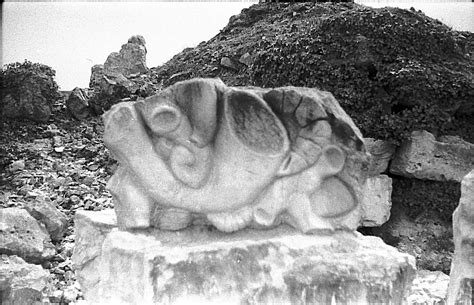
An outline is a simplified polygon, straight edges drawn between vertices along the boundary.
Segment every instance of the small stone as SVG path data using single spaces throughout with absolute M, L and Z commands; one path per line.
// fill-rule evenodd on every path
M 65 302 L 67 303 L 71 303 L 75 301 L 79 296 L 79 291 L 72 286 L 69 286 L 64 289 L 63 297 Z
M 220 62 L 221 66 L 223 66 L 234 70 L 238 70 L 237 66 L 234 63 L 229 57 L 223 57 Z
M 70 198 L 70 202 L 73 204 L 78 204 L 80 200 L 80 198 L 76 195 L 72 195 Z
M 250 54 L 248 52 L 244 54 L 239 58 L 239 62 L 247 66 L 248 67 L 250 67 L 252 63 L 252 59 Z
M 18 161 L 14 161 L 10 166 L 10 170 L 13 172 L 17 171 L 22 170 L 25 168 L 25 164 L 24 160 L 16 160 Z
M 55 303 L 60 303 L 62 301 L 63 295 L 63 291 L 57 290 L 53 292 L 49 295 L 50 302 Z

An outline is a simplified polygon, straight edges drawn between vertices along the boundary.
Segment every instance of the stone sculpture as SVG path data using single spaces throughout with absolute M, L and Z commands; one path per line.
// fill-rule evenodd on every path
M 122 229 L 146 228 L 152 226 L 163 229 L 178 230 L 204 218 L 221 231 L 232 232 L 248 226 L 259 228 L 287 223 L 304 232 L 317 230 L 356 229 L 361 220 L 360 204 L 363 197 L 362 187 L 366 179 L 368 157 L 360 131 L 330 93 L 314 89 L 291 87 L 273 89 L 228 87 L 218 79 L 194 79 L 177 83 L 156 95 L 134 103 L 126 102 L 115 105 L 104 115 L 105 128 L 104 142 L 121 165 L 107 185 L 114 197 L 118 226 Z

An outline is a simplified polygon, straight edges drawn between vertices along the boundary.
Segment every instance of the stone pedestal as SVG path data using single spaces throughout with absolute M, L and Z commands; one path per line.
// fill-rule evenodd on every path
M 73 258 L 80 283 L 86 300 L 91 304 L 289 304 L 341 303 L 348 304 L 390 303 L 399 305 L 404 300 L 415 274 L 415 261 L 412 256 L 400 253 L 376 237 L 366 237 L 354 232 L 340 232 L 325 236 L 305 235 L 287 226 L 261 231 L 246 229 L 231 234 L 220 232 L 211 227 L 195 226 L 178 232 L 162 231 L 154 229 L 129 232 L 115 228 L 113 211 L 92 212 L 80 211 L 76 215 L 76 246 Z

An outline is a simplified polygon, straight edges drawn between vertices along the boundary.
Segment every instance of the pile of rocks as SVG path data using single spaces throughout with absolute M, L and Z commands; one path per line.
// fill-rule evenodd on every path
M 0 229 L 0 252 L 1 256 L 0 279 L 1 304 L 31 304 L 38 302 L 50 301 L 45 297 L 48 288 L 47 284 L 51 281 L 51 275 L 47 269 L 51 268 L 51 261 L 59 262 L 64 265 L 68 265 L 71 249 L 62 249 L 54 245 L 62 239 L 68 227 L 68 220 L 65 214 L 60 211 L 50 202 L 42 198 L 38 198 L 34 202 L 30 202 L 22 208 L 12 207 L 0 209 L 0 217 L 2 221 Z M 68 273 L 59 267 L 54 272 Z M 71 297 L 71 301 L 76 299 L 79 290 Z M 68 275 L 71 279 L 75 276 L 70 270 Z
M 91 70 L 92 74 L 90 79 L 89 88 L 84 89 L 80 88 L 75 88 L 71 93 L 66 103 L 67 108 L 74 118 L 80 120 L 84 119 L 90 115 L 96 114 L 100 114 L 116 103 L 123 100 L 135 100 L 140 97 L 145 97 L 155 93 L 156 87 L 151 81 L 146 63 L 146 54 L 145 39 L 139 35 L 130 37 L 127 43 L 122 46 L 120 51 L 111 53 L 108 57 L 103 65 L 94 65 Z

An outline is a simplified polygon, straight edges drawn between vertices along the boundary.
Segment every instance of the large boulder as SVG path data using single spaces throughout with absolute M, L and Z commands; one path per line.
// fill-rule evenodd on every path
M 26 61 L 23 63 L 15 63 L 7 65 L 1 72 L 1 100 L 0 107 L 2 117 L 13 119 L 28 119 L 37 122 L 47 122 L 51 114 L 51 110 L 50 105 L 60 98 L 60 94 L 56 82 L 54 81 L 55 71 L 45 65 Z
M 145 40 L 141 35 L 131 36 L 126 44 L 122 45 L 121 49 L 118 53 L 114 52 L 109 55 L 104 64 L 104 73 L 108 75 L 121 74 L 127 77 L 131 76 L 133 74 L 138 74 L 147 73 L 148 69 L 146 65 L 146 53 Z
M 120 304 L 124 303 L 147 304 L 181 304 L 185 303 L 240 304 L 244 303 L 267 304 L 308 304 L 336 302 L 341 303 L 402 303 L 407 296 L 408 290 L 415 275 L 415 263 L 413 257 L 384 244 L 381 239 L 348 232 L 339 232 L 332 235 L 304 235 L 284 225 L 270 230 L 243 230 L 233 234 L 226 234 L 200 225 L 178 232 L 155 230 L 125 232 L 110 227 L 115 218 L 111 213 L 78 211 L 76 233 L 81 237 L 76 242 L 74 261 L 79 280 L 86 300 L 92 304 Z M 87 256 L 83 255 L 85 250 L 90 251 Z
M 57 209 L 52 202 L 43 198 L 37 198 L 36 200 L 25 205 L 24 207 L 28 212 L 32 216 L 38 221 L 44 225 L 49 233 L 52 240 L 59 241 L 64 235 L 67 229 L 68 220 L 65 214 Z
M 55 249 L 51 242 L 50 237 L 46 229 L 39 224 L 27 211 L 19 208 L 5 208 L 0 210 L 0 218 L 2 221 L 0 224 L 0 254 L 17 255 L 29 262 L 35 263 L 39 263 L 52 258 L 55 254 Z
M 42 292 L 45 288 L 50 276 L 49 272 L 45 270 L 40 266 L 26 263 L 24 260 L 16 256 L 1 255 L 0 260 L 0 303 L 4 305 L 31 304 L 42 304 L 43 296 Z
M 469 143 L 457 137 L 447 136 L 436 139 L 434 135 L 426 131 L 414 131 L 411 135 L 410 139 L 404 142 L 397 151 L 390 165 L 390 173 L 407 177 L 412 178 L 441 181 L 451 180 L 460 182 L 465 175 L 474 167 L 474 144 Z
M 76 86 L 70 94 L 66 102 L 66 107 L 73 117 L 79 120 L 83 120 L 89 116 L 91 112 L 89 105 L 89 91 L 86 89 L 82 89 Z
M 146 66 L 146 51 L 144 38 L 139 35 L 130 37 L 128 42 L 122 46 L 120 52 L 114 52 L 109 55 L 104 65 L 94 65 L 91 70 L 91 74 L 89 86 L 94 92 L 89 102 L 90 106 L 95 114 L 100 114 L 107 110 L 113 105 L 121 101 L 136 100 L 140 97 L 146 97 L 155 93 L 156 88 L 148 74 L 149 70 Z
M 464 177 L 461 184 L 461 197 L 458 206 L 453 215 L 453 230 L 455 249 L 451 267 L 448 300 L 448 304 L 472 304 L 474 301 L 474 297 L 473 293 L 474 289 L 474 169 L 469 174 Z

